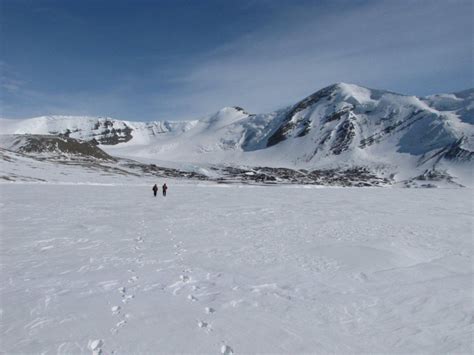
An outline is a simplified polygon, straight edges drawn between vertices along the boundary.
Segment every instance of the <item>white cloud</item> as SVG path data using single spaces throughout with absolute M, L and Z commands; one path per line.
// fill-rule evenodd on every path
M 236 41 L 216 49 L 189 68 L 191 69 L 176 79 L 184 94 L 166 97 L 167 105 L 183 112 L 191 108 L 198 113 L 206 113 L 228 105 L 241 105 L 252 111 L 261 112 L 281 107 L 305 96 L 326 85 L 341 81 L 394 90 L 411 88 L 415 90 L 423 86 L 417 81 L 430 76 L 449 76 L 452 70 L 469 59 L 471 41 L 469 11 L 462 11 L 462 7 L 469 9 L 470 4 L 465 1 L 413 1 L 382 2 L 347 8 L 319 17 L 317 6 L 294 8 L 273 22 L 262 27 L 256 24 L 255 29 Z
M 341 81 L 411 94 L 423 94 L 463 89 L 462 85 L 472 86 L 472 2 L 468 0 L 421 0 L 360 2 L 335 0 L 324 7 L 319 1 L 309 5 L 298 2 L 289 2 L 283 7 L 269 1 L 276 15 L 269 22 L 253 24 L 243 21 L 240 38 L 205 53 L 198 53 L 169 66 L 152 68 L 140 77 L 121 72 L 117 86 L 77 92 L 62 92 L 60 87 L 54 92 L 41 92 L 29 85 L 27 78 L 23 78 L 4 63 L 0 62 L 1 98 L 2 116 L 19 117 L 47 114 L 109 115 L 130 120 L 179 119 L 192 119 L 209 114 L 224 106 L 239 105 L 251 112 L 260 113 L 284 107 L 327 85 Z M 13 99 L 5 100 L 9 94 Z

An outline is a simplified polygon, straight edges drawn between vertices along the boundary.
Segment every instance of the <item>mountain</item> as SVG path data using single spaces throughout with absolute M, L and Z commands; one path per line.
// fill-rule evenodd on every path
M 381 178 L 410 185 L 414 179 L 435 179 L 468 184 L 472 181 L 472 171 L 474 151 L 474 89 L 451 94 L 443 94 L 424 97 L 408 96 L 387 91 L 370 89 L 352 84 L 338 83 L 322 89 L 291 106 L 268 114 L 250 114 L 240 107 L 226 107 L 212 115 L 194 121 L 135 122 L 96 117 L 52 116 L 18 120 L 0 119 L 1 132 L 11 134 L 49 134 L 87 141 L 97 145 L 110 155 L 164 164 L 177 162 L 204 165 L 285 168 L 297 170 L 331 170 L 364 169 Z

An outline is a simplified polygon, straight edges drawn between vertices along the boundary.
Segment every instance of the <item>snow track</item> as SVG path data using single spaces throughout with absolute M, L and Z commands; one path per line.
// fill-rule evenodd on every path
M 0 351 L 7 353 L 202 353 L 346 353 L 363 352 L 472 353 L 472 337 L 474 325 L 472 297 L 473 292 L 472 189 L 405 190 L 399 189 L 357 189 L 197 185 L 171 185 L 168 197 L 153 197 L 149 186 L 110 186 L 19 184 L 0 184 L 1 200 Z

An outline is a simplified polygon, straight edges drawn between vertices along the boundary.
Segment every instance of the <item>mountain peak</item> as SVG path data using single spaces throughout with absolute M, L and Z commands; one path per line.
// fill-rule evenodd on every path
M 245 109 L 239 106 L 227 106 L 222 108 L 216 113 L 220 113 L 229 114 L 237 112 L 240 113 L 247 115 L 249 115 L 250 114 L 246 112 Z
M 238 111 L 245 112 L 245 111 L 242 107 L 238 106 L 234 106 L 231 108 L 233 108 Z
M 334 92 L 349 91 L 349 92 L 354 90 L 363 89 L 369 90 L 368 88 L 355 84 L 351 83 L 341 82 L 337 82 L 332 84 L 331 84 L 322 88 L 315 92 L 316 93 L 320 91 L 329 92 Z
M 204 118 L 199 121 L 205 124 L 209 127 L 216 128 L 221 128 L 225 126 L 233 123 L 245 118 L 251 116 L 240 107 L 238 106 L 232 106 L 230 107 L 224 107 L 212 115 Z

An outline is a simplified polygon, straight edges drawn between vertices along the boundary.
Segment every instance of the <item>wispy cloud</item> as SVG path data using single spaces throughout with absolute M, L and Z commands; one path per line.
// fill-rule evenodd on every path
M 112 115 L 120 118 L 136 120 L 172 119 L 191 119 L 209 114 L 224 106 L 239 105 L 252 112 L 265 112 L 286 106 L 331 83 L 344 81 L 372 87 L 419 95 L 457 90 L 472 86 L 472 2 L 468 0 L 430 0 L 370 1 L 364 0 L 302 1 L 274 1 L 265 2 L 272 14 L 259 22 L 242 18 L 237 36 L 225 43 L 216 42 L 214 47 L 207 45 L 204 50 L 194 49 L 190 53 L 167 51 L 150 52 L 142 51 L 128 53 L 125 70 L 115 61 L 116 67 L 108 68 L 107 57 L 101 67 L 108 71 L 108 80 L 100 81 L 101 72 L 87 74 L 96 82 L 80 88 L 71 85 L 67 90 L 60 86 L 33 84 L 28 77 L 16 72 L 13 65 L 1 64 L 1 116 L 22 117 L 44 114 Z M 83 80 L 75 67 L 70 67 L 70 82 Z M 94 52 L 85 52 L 84 59 L 94 68 Z M 251 0 L 245 6 L 252 8 Z M 186 48 L 185 44 L 179 43 L 180 48 Z
M 469 45 L 473 35 L 470 29 L 470 3 L 466 1 L 407 1 L 397 2 L 379 1 L 351 7 L 350 2 L 328 14 L 318 15 L 318 6 L 306 6 L 290 8 L 272 23 L 262 27 L 255 25 L 255 30 L 233 42 L 214 50 L 179 78 L 183 94 L 166 98 L 169 105 L 176 105 L 184 110 L 191 106 L 196 112 L 204 112 L 226 105 L 238 104 L 254 111 L 263 111 L 277 108 L 290 103 L 326 85 L 340 81 L 353 82 L 364 85 L 403 91 L 416 94 L 435 92 L 450 85 L 456 86 L 456 70 L 467 70 L 471 56 Z

